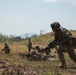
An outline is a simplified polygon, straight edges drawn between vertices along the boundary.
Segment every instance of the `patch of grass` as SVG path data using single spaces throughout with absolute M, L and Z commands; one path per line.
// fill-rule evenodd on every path
M 44 75 L 63 75 L 61 73 L 57 72 L 48 72 Z

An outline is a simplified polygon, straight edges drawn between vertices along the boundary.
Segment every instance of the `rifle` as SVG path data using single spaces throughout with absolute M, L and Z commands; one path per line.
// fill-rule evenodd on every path
M 54 48 L 57 44 L 58 41 L 55 40 L 51 42 L 47 45 L 51 48 Z
M 60 42 L 62 37 L 61 37 L 57 40 L 55 40 L 49 43 L 48 46 L 51 48 L 53 48 L 58 45 L 56 44 L 59 42 L 59 40 Z

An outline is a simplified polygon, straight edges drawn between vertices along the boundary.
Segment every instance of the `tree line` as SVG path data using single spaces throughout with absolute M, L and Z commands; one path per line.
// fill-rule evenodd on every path
M 30 37 L 26 36 L 26 38 L 22 38 L 21 36 L 17 36 L 11 35 L 10 36 L 2 34 L 1 32 L 0 34 L 0 42 L 8 42 L 6 41 L 11 42 L 18 42 L 24 40 L 28 38 L 33 38 L 37 36 L 38 35 L 31 35 Z

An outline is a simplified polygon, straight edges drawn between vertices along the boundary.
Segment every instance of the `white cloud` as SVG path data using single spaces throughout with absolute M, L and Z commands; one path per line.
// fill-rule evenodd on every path
M 76 4 L 76 0 L 65 0 L 68 2 L 73 3 L 71 4 Z
M 58 2 L 60 0 L 43 0 L 43 2 L 48 2 L 46 3 L 51 2 Z
M 60 1 L 63 1 L 61 0 L 38 0 L 43 2 L 46 3 L 52 3 Z
M 38 0 L 45 3 L 51 3 L 62 2 L 68 2 L 74 4 L 76 4 L 76 0 Z

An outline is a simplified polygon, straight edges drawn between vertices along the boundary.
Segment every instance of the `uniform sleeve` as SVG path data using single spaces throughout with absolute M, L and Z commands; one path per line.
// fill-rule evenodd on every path
M 66 33 L 64 32 L 62 36 L 62 40 L 63 39 L 61 42 L 62 44 L 69 43 L 71 39 L 71 37 L 68 32 Z

